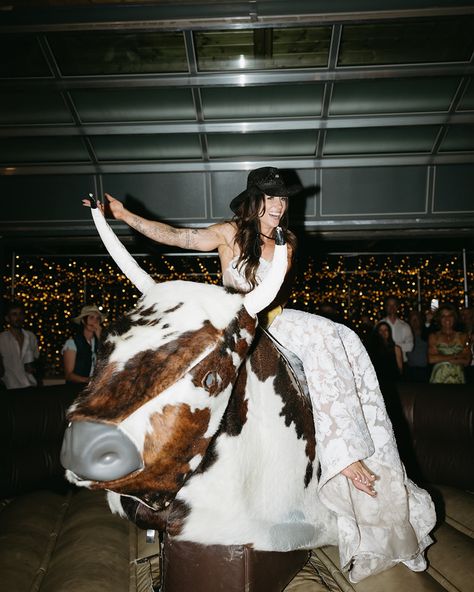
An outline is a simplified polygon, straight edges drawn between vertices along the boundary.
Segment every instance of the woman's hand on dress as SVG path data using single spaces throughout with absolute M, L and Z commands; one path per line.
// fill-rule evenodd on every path
M 374 484 L 376 477 L 369 470 L 362 461 L 356 461 L 340 472 L 352 482 L 355 488 L 366 493 L 374 498 L 377 494 L 374 488 Z

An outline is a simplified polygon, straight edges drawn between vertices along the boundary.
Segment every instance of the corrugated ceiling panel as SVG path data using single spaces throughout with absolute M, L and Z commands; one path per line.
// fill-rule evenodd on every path
M 337 129 L 328 130 L 324 147 L 324 155 L 372 154 L 406 153 L 429 152 L 431 151 L 439 129 L 437 126 L 420 126 L 416 127 L 404 127 Z
M 196 120 L 196 115 L 191 90 L 187 89 L 167 88 L 162 89 L 148 88 L 135 88 L 131 89 L 85 89 L 72 91 L 71 95 L 78 111 L 80 117 L 83 122 L 117 122 L 183 120 Z
M 16 35 L 2 34 L 0 37 L 0 77 L 51 77 L 51 73 L 44 58 L 38 42 L 35 35 L 22 34 Z
M 82 32 L 54 33 L 48 35 L 48 39 L 62 74 L 66 76 L 73 76 L 107 74 L 143 74 L 150 73 L 183 72 L 188 70 L 183 34 L 179 32 L 148 32 L 134 33 L 94 31 Z
M 439 78 L 362 80 L 335 83 L 328 114 L 335 116 L 348 115 L 392 113 L 431 112 L 448 110 L 460 81 L 458 77 L 453 78 Z
M 197 159 L 201 159 L 201 149 L 198 135 L 188 134 L 149 134 L 151 135 L 105 136 L 91 136 L 92 145 L 97 156 L 100 161 L 116 161 Z
M 314 131 L 297 131 L 293 132 L 264 133 L 252 134 L 207 134 L 209 157 L 214 158 L 230 158 L 234 157 L 243 158 L 259 157 L 304 156 L 312 156 L 315 152 L 318 134 Z
M 466 91 L 463 96 L 459 106 L 458 110 L 470 111 L 474 110 L 474 78 L 471 77 Z
M 400 22 L 383 22 L 366 24 L 344 25 L 338 61 L 339 66 L 416 63 L 453 62 L 469 61 L 474 47 L 474 16 L 465 15 L 461 17 L 447 17 L 428 20 L 416 20 Z
M 0 94 L 0 123 L 5 124 L 49 124 L 72 123 L 73 119 L 60 93 L 46 90 L 35 90 L 34 93 L 26 90 L 10 90 L 4 89 Z
M 250 87 L 218 88 L 203 88 L 201 92 L 204 116 L 207 119 L 259 118 L 274 117 L 299 117 L 310 116 L 319 117 L 321 113 L 322 100 L 324 85 L 320 84 L 309 84 L 307 85 L 278 85 Z
M 461 151 L 470 151 L 474 150 L 474 125 L 451 125 L 440 147 L 440 152 Z M 474 192 L 473 194 L 473 203 L 474 201 Z
M 75 137 L 16 137 L 14 138 L 0 138 L 0 163 L 7 165 L 12 165 L 18 163 L 48 163 L 71 162 L 85 162 L 90 160 L 86 149 L 81 138 Z

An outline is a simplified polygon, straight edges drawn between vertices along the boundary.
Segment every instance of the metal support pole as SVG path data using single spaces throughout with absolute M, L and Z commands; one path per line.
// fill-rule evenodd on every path
M 467 280 L 467 269 L 466 254 L 466 250 L 464 247 L 463 250 L 462 254 L 463 260 L 463 265 L 464 287 L 464 304 L 465 308 L 468 308 L 469 306 L 468 283 Z
M 11 274 L 11 278 L 10 293 L 12 302 L 14 300 L 15 290 L 15 285 L 16 265 L 16 256 L 15 252 L 12 252 Z
M 421 292 L 421 276 L 419 270 L 417 273 L 417 308 L 420 313 L 422 309 Z

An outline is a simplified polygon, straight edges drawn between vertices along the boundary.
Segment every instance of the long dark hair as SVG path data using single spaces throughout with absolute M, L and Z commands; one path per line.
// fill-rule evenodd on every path
M 379 321 L 374 328 L 374 330 L 376 337 L 379 341 L 380 344 L 384 346 L 388 350 L 395 350 L 395 342 L 393 338 L 393 334 L 391 326 L 385 321 Z M 378 329 L 383 326 L 388 329 L 388 337 L 387 341 L 383 338 Z
M 239 205 L 232 220 L 235 224 L 237 229 L 235 240 L 239 248 L 240 252 L 237 262 L 237 267 L 243 267 L 245 277 L 252 289 L 257 285 L 256 276 L 256 272 L 260 262 L 262 242 L 259 235 L 260 228 L 259 224 L 260 214 L 265 205 L 265 193 L 254 185 L 247 189 L 247 196 Z M 281 219 L 279 225 L 283 230 L 288 244 L 292 251 L 292 258 L 295 256 L 297 242 L 296 237 L 288 228 L 288 202 L 284 214 Z

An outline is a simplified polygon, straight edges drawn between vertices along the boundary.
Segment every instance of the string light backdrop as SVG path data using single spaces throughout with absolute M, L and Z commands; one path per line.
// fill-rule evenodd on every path
M 384 298 L 389 294 L 398 296 L 401 302 L 401 314 L 405 317 L 410 309 L 428 310 L 432 298 L 455 304 L 460 309 L 464 304 L 464 274 L 462 253 L 445 255 L 376 255 L 305 257 L 298 262 L 295 281 L 288 306 L 316 313 L 323 304 L 331 304 L 338 312 L 341 318 L 357 330 L 363 314 L 375 321 L 381 318 Z M 120 272 L 110 258 L 65 258 L 28 257 L 16 255 L 5 269 L 3 298 L 20 300 L 24 304 L 26 312 L 26 328 L 32 330 L 38 337 L 48 376 L 62 375 L 61 347 L 74 330 L 72 319 L 85 303 L 98 305 L 107 316 L 108 325 L 136 304 L 140 294 Z M 221 278 L 218 258 L 214 256 L 195 257 L 184 256 L 161 256 L 154 259 L 137 257 L 138 262 L 158 282 L 178 279 L 219 284 Z M 469 301 L 472 307 L 474 301 L 474 264 L 472 256 L 467 256 L 466 280 L 471 290 Z

